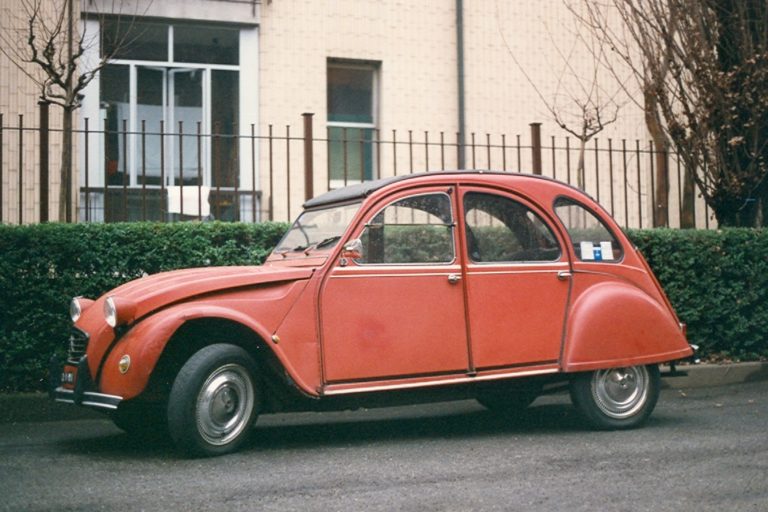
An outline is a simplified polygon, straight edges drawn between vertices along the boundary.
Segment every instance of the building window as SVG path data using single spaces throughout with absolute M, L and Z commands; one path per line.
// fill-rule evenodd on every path
M 376 127 L 376 87 L 378 63 L 329 60 L 327 68 L 328 156 L 330 178 L 330 184 L 332 188 L 373 179 L 375 175 L 374 160 L 374 131 Z
M 106 209 L 106 220 L 135 220 L 146 217 L 157 220 L 206 216 L 229 220 L 238 219 L 236 190 L 239 184 L 238 144 L 235 137 L 239 132 L 239 29 L 230 27 L 133 21 L 129 23 L 109 19 L 102 24 L 103 53 L 111 56 L 110 63 L 100 72 L 100 99 L 101 117 L 105 122 L 104 160 L 106 185 L 116 187 L 160 187 L 163 191 L 170 190 L 167 198 L 160 197 L 148 207 L 145 201 L 135 207 L 130 203 Z M 187 186 L 205 188 L 204 193 L 190 193 L 184 197 L 183 211 L 175 211 L 176 196 L 182 197 L 185 191 L 176 189 Z
M 101 48 L 102 56 L 107 55 L 114 59 L 124 59 L 158 61 L 165 61 L 169 60 L 168 49 L 168 25 L 154 22 L 148 22 L 132 19 L 117 18 L 105 20 L 101 25 L 102 43 Z

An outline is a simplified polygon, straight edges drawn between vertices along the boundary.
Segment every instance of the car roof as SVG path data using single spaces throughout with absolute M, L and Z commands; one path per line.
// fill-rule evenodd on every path
M 304 208 L 312 208 L 333 203 L 346 202 L 364 198 L 376 191 L 390 184 L 417 176 L 427 174 L 425 173 L 419 173 L 421 174 L 405 175 L 385 178 L 359 183 L 336 189 L 331 190 L 309 200 L 304 203 Z
M 307 209 L 323 206 L 336 203 L 347 202 L 365 198 L 374 192 L 388 185 L 401 181 L 416 179 L 421 177 L 446 175 L 450 176 L 463 175 L 469 175 L 474 176 L 485 175 L 515 176 L 552 181 L 556 181 L 551 178 L 535 175 L 510 172 L 477 170 L 473 171 L 442 171 L 417 173 L 391 177 L 368 181 L 332 190 L 306 201 L 303 206 Z

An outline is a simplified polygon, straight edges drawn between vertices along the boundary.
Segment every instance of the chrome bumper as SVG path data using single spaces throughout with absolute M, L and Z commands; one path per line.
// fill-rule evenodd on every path
M 75 390 L 70 390 L 59 386 L 52 393 L 52 398 L 57 402 L 75 404 L 94 408 L 110 410 L 115 410 L 123 399 L 119 396 L 98 393 L 87 391 L 77 394 Z
M 95 387 L 91 380 L 87 365 L 87 357 L 83 357 L 78 366 L 77 379 L 74 385 L 74 389 L 69 389 L 62 386 L 61 371 L 62 366 L 56 358 L 52 358 L 50 362 L 50 372 L 51 380 L 49 390 L 49 394 L 50 398 L 57 402 L 84 406 L 104 410 L 116 410 L 123 399 L 121 396 L 111 395 L 92 391 Z

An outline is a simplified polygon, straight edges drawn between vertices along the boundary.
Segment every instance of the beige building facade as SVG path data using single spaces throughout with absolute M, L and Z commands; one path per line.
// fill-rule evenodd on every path
M 463 167 L 532 171 L 530 123 L 541 123 L 543 174 L 576 183 L 577 141 L 554 123 L 553 110 L 574 127 L 582 115 L 573 106 L 592 90 L 597 90 L 603 115 L 617 119 L 590 143 L 585 186 L 627 226 L 648 226 L 651 203 L 651 161 L 642 113 L 633 99 L 633 83 L 596 68 L 592 53 L 581 43 L 578 24 L 561 0 L 530 2 L 487 0 L 264 0 L 124 1 L 93 0 L 77 4 L 78 22 L 91 43 L 82 62 L 92 66 L 112 43 L 112 59 L 85 91 L 78 119 L 76 181 L 78 219 L 90 221 L 205 218 L 245 220 L 287 220 L 296 215 L 306 196 L 303 119 L 310 117 L 314 141 L 310 146 L 314 168 L 311 187 L 314 194 L 348 183 L 396 174 Z M 2 221 L 9 223 L 37 222 L 36 144 L 18 143 L 18 115 L 24 115 L 24 125 L 36 126 L 39 89 L 4 56 L 0 54 L 0 110 L 3 114 Z M 17 17 L 21 0 L 0 0 L 3 30 L 8 33 Z M 51 211 L 56 212 L 59 181 L 52 170 Z M 672 225 L 676 222 L 677 183 L 672 178 Z M 130 44 L 119 45 L 127 25 L 134 32 Z M 52 169 L 56 169 L 58 134 L 53 133 Z M 52 120 L 59 122 L 59 109 L 51 108 Z M 35 140 L 35 132 L 24 133 L 24 139 Z

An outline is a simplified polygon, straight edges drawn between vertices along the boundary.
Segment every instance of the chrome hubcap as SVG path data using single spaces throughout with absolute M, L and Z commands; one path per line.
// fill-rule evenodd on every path
M 645 366 L 636 366 L 638 367 L 617 368 L 596 371 L 593 376 L 591 384 L 592 392 L 596 404 L 605 415 L 616 419 L 623 419 L 631 416 L 637 412 L 646 402 L 648 395 L 649 374 Z
M 198 431 L 205 441 L 214 445 L 223 445 L 235 438 L 247 427 L 248 421 L 251 417 L 255 402 L 255 396 L 254 387 L 249 372 L 243 367 L 237 364 L 229 364 L 219 368 L 209 376 L 203 385 L 199 394 L 196 406 L 196 420 Z

